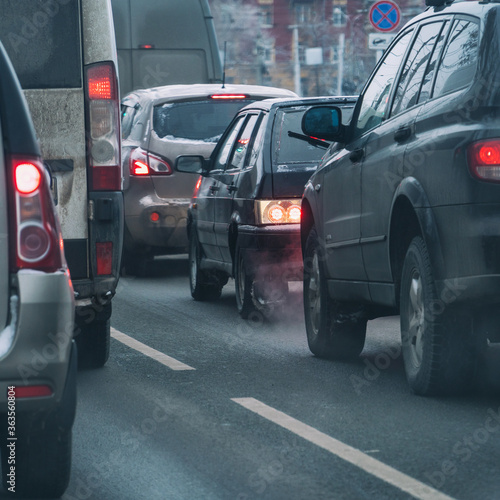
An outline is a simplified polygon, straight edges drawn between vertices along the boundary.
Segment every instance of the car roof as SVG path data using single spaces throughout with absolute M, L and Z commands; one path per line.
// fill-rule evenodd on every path
M 244 94 L 250 97 L 260 97 L 264 96 L 289 98 L 298 97 L 295 93 L 289 90 L 275 87 L 255 85 L 231 84 L 224 85 L 220 84 L 195 84 L 169 85 L 147 89 L 136 90 L 126 95 L 121 102 L 125 105 L 133 106 L 137 103 L 141 103 L 147 101 L 162 101 L 170 98 L 175 99 L 200 98 L 214 94 Z
M 280 107 L 297 106 L 318 104 L 322 104 L 326 105 L 355 104 L 357 100 L 357 96 L 318 96 L 320 97 L 292 98 L 271 98 L 249 104 L 242 108 L 240 112 L 245 110 L 252 109 L 266 110 L 269 111 L 274 107 Z
M 476 1 L 464 0 L 462 1 L 447 2 L 445 5 L 433 7 L 428 7 L 424 12 L 409 20 L 405 27 L 435 15 L 450 14 L 467 14 L 477 16 L 481 16 L 491 9 L 498 9 L 499 7 L 500 0 L 486 0 Z

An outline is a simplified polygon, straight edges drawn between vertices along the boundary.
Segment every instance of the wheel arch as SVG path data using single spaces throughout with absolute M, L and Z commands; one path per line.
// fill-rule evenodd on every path
M 395 287 L 396 300 L 399 304 L 399 297 L 402 269 L 407 250 L 414 237 L 419 235 L 423 238 L 429 253 L 433 275 L 436 279 L 440 277 L 444 268 L 444 260 L 436 221 L 431 207 L 422 185 L 414 178 L 405 178 L 398 187 L 394 196 L 391 212 L 391 219 L 389 229 L 389 254 L 392 277 Z

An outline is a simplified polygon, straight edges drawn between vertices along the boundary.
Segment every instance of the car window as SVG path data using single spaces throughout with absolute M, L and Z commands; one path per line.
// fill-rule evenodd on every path
M 264 132 L 266 131 L 267 115 L 261 114 L 259 117 L 258 122 L 251 141 L 249 145 L 250 151 L 244 168 L 252 168 L 255 164 L 259 154 L 262 148 Z
M 212 170 L 223 170 L 227 162 L 232 149 L 232 147 L 244 122 L 245 115 L 240 115 L 235 122 L 234 122 L 230 131 L 223 142 L 218 149 L 213 164 Z
M 244 168 L 246 156 L 247 158 L 248 149 L 258 117 L 257 113 L 248 117 L 244 125 L 241 129 L 241 132 L 237 138 L 231 159 L 226 166 L 226 170 L 233 169 L 240 169 Z
M 273 158 L 273 163 L 278 164 L 285 164 L 292 166 L 295 164 L 307 162 L 317 162 L 322 158 L 326 151 L 325 147 L 312 144 L 296 136 L 291 135 L 288 133 L 297 134 L 302 137 L 301 128 L 302 118 L 308 107 L 297 107 L 278 110 L 276 114 L 273 129 L 273 140 L 272 144 Z
M 429 98 L 431 90 L 433 80 L 438 61 L 445 41 L 449 25 L 449 21 L 446 21 L 443 26 L 443 28 L 433 49 L 431 56 L 430 61 L 425 70 L 422 86 L 418 100 L 418 102 L 425 102 Z
M 387 54 L 384 58 L 363 94 L 363 98 L 354 133 L 356 137 L 360 136 L 365 132 L 378 125 L 386 116 L 386 112 L 391 89 L 407 47 L 413 34 L 413 29 L 403 35 Z
M 131 133 L 134 117 L 137 110 L 133 107 L 123 105 L 121 107 L 121 119 L 122 139 L 127 139 Z
M 476 21 L 460 19 L 455 21 L 441 60 L 437 73 L 433 94 L 433 98 L 465 87 L 471 83 L 475 73 L 477 64 L 477 55 L 479 43 L 479 26 Z
M 212 142 L 217 142 L 236 113 L 245 105 L 254 101 L 249 99 L 243 100 L 211 100 L 171 103 L 155 106 L 153 116 L 153 129 L 159 138 L 177 138 L 195 141 Z
M 418 32 L 400 78 L 393 105 L 393 110 L 391 114 L 394 115 L 409 108 L 417 103 L 418 95 L 423 76 L 433 49 L 442 27 L 443 22 L 434 22 L 421 27 Z
M 2 0 L 0 23 L 0 31 L 4 45 L 11 59 L 23 89 L 66 88 L 80 88 L 82 84 L 81 64 L 80 23 L 79 17 L 80 9 L 79 0 L 72 0 L 58 1 L 54 10 L 42 0 Z M 52 9 L 50 14 L 46 14 L 46 9 Z

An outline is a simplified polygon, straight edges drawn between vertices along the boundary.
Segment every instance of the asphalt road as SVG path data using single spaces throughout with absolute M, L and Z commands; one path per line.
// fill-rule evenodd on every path
M 102 370 L 79 371 L 77 419 L 75 423 L 72 479 L 64 499 L 132 500 L 299 499 L 500 499 L 500 349 L 491 349 L 482 365 L 482 373 L 474 394 L 459 398 L 423 398 L 409 394 L 399 353 L 399 318 L 387 318 L 370 322 L 365 349 L 356 363 L 342 363 L 316 359 L 306 347 L 300 284 L 292 287 L 289 303 L 264 322 L 259 316 L 251 322 L 241 320 L 236 310 L 233 281 L 228 283 L 219 302 L 195 303 L 189 295 L 187 259 L 176 257 L 155 261 L 148 278 L 122 278 L 113 306 L 113 334 L 111 358 Z

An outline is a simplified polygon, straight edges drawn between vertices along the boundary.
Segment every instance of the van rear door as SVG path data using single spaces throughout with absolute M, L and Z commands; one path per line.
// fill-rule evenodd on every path
M 53 194 L 60 220 L 69 264 L 73 279 L 88 277 L 87 254 L 88 225 L 87 220 L 87 182 L 84 96 L 82 66 L 80 1 L 76 0 L 64 2 L 34 2 L 30 0 L 2 0 L 2 15 L 0 19 L 0 33 L 23 87 L 41 145 L 42 155 L 52 171 L 53 179 Z M 70 259 L 75 246 L 78 247 L 79 259 Z
M 173 84 L 210 83 L 221 81 L 222 73 L 219 51 L 213 21 L 207 0 L 112 0 L 113 13 L 116 35 L 121 92 L 123 96 L 133 90 Z

